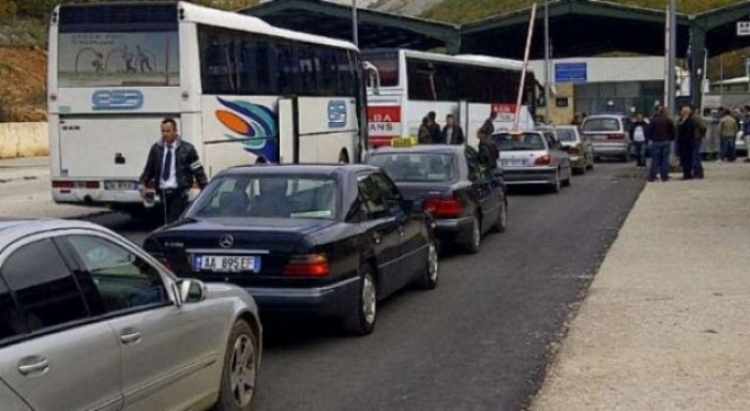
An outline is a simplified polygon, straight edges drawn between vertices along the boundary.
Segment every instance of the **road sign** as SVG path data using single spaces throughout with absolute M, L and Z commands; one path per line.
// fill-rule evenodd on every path
M 737 22 L 737 27 L 736 25 L 737 31 L 737 36 L 750 36 L 750 21 L 739 21 L 741 22 Z
M 555 74 L 555 83 L 566 83 L 570 82 L 575 83 L 587 82 L 587 62 L 577 62 L 575 63 L 556 63 L 554 68 Z

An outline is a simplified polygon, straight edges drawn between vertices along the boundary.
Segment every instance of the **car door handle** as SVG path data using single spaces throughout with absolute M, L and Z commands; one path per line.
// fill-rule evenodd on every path
M 379 234 L 378 233 L 374 233 L 373 236 L 373 240 L 375 243 L 376 244 L 380 244 L 382 240 L 382 236 Z
M 43 357 L 39 356 L 32 356 L 24 358 L 20 361 L 18 366 L 18 370 L 21 374 L 25 376 L 38 375 L 46 373 L 49 369 L 49 363 L 47 359 Z
M 127 345 L 137 343 L 141 341 L 141 333 L 136 330 L 127 330 L 120 335 L 120 339 L 122 343 Z

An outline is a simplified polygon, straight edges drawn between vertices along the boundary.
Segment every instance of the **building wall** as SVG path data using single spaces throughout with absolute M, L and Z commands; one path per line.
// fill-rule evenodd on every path
M 654 106 L 663 102 L 664 94 L 665 61 L 663 57 L 606 57 L 574 58 L 553 60 L 550 65 L 550 79 L 558 94 L 550 97 L 550 118 L 555 123 L 568 123 L 576 112 L 589 114 L 601 112 L 611 112 L 628 113 L 633 111 L 649 114 L 653 111 Z M 586 67 L 586 77 L 584 81 L 571 82 L 556 82 L 556 65 L 561 63 L 584 63 Z M 541 83 L 545 80 L 544 60 L 530 61 L 530 66 Z M 541 106 L 536 114 L 543 117 L 547 111 Z M 567 98 L 567 107 L 561 107 L 559 103 L 564 103 Z M 689 87 L 689 80 L 686 81 L 682 88 Z

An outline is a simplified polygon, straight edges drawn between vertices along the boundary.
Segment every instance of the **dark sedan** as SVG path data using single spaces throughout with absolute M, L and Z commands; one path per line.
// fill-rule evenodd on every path
M 390 178 L 381 170 L 372 166 L 292 165 L 275 165 L 235 168 L 224 171 L 202 192 L 180 221 L 153 233 L 143 245 L 147 250 L 167 263 L 180 276 L 237 284 L 251 292 L 263 313 L 281 313 L 339 317 L 351 334 L 362 335 L 370 333 L 375 325 L 378 301 L 415 282 L 423 289 L 435 289 L 438 278 L 438 260 L 432 220 L 426 213 L 412 213 L 413 203 L 405 200 Z
M 370 153 L 368 162 L 385 170 L 408 199 L 414 201 L 435 218 L 437 236 L 443 244 L 448 242 L 460 244 L 467 252 L 474 253 L 479 251 L 482 235 L 490 231 L 503 232 L 507 224 L 507 202 L 504 183 L 501 177 L 493 175 L 480 165 L 477 151 L 468 146 L 434 145 L 420 145 L 409 148 L 383 148 Z

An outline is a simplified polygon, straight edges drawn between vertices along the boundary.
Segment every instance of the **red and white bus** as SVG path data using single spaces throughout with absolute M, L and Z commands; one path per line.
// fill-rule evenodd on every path
M 368 146 L 373 147 L 389 145 L 394 137 L 416 136 L 423 117 L 431 111 L 436 113 L 438 122 L 443 126 L 446 115 L 453 114 L 464 130 L 468 144 L 477 145 L 476 132 L 493 111 L 499 112 L 494 125 L 496 130 L 513 127 L 523 64 L 519 61 L 484 56 L 464 55 L 453 56 L 400 49 L 362 49 L 362 58 L 377 69 L 378 76 L 371 76 L 368 86 Z M 533 71 L 527 69 L 519 121 L 519 127 L 524 130 L 533 129 L 537 86 Z

